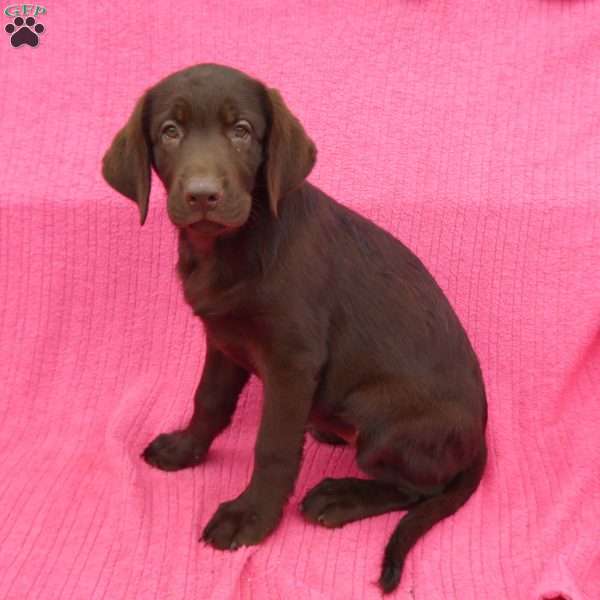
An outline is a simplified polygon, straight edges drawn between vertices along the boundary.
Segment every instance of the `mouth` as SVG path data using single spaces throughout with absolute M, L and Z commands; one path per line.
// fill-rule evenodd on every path
M 186 228 L 198 234 L 207 235 L 217 235 L 223 232 L 229 228 L 224 225 L 213 221 L 203 219 L 190 224 Z
M 202 219 L 179 227 L 184 231 L 186 231 L 191 239 L 204 242 L 232 236 L 243 226 L 243 223 L 229 223 L 225 224 L 207 219 Z

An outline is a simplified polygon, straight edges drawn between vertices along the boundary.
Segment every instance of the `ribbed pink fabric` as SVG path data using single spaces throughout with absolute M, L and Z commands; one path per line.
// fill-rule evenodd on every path
M 232 426 L 217 442 L 205 466 L 171 475 L 150 469 L 138 456 L 154 435 L 184 424 L 204 355 L 203 331 L 184 303 L 174 272 L 177 240 L 164 212 L 164 192 L 155 185 L 147 227 L 140 229 L 135 206 L 113 192 L 100 178 L 100 158 L 143 90 L 173 70 L 211 60 L 241 68 L 279 88 L 318 145 L 319 159 L 311 181 L 382 225 L 414 249 L 433 272 L 462 317 L 481 358 L 489 393 L 490 464 L 480 489 L 460 512 L 433 529 L 410 554 L 396 598 L 432 600 L 598 599 L 600 589 L 600 3 L 589 0 L 485 0 L 311 1 L 299 6 L 273 0 L 136 2 L 48 2 L 39 48 L 11 48 L 7 34 L 0 45 L 0 403 L 0 598 L 14 600 L 286 599 L 357 600 L 380 597 L 376 585 L 382 551 L 400 515 L 391 514 L 330 531 L 303 523 L 296 508 L 304 492 L 325 476 L 357 474 L 352 452 L 307 442 L 302 473 L 280 528 L 264 545 L 222 554 L 197 543 L 199 532 L 218 505 L 243 490 L 251 471 L 261 387 L 253 380 Z

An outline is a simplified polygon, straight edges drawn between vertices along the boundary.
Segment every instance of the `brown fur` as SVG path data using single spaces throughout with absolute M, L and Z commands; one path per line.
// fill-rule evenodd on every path
M 104 158 L 104 176 L 115 189 L 137 202 L 143 222 L 146 218 L 151 164 L 169 191 L 168 213 L 179 230 L 179 271 L 186 300 L 205 326 L 207 351 L 204 369 L 194 400 L 194 414 L 186 429 L 158 436 L 142 453 L 147 463 L 163 470 L 176 470 L 202 463 L 214 438 L 229 424 L 240 393 L 252 372 L 264 383 L 264 399 L 251 482 L 237 499 L 222 504 L 204 530 L 203 539 L 218 549 L 230 549 L 261 542 L 277 525 L 298 473 L 306 428 L 323 442 L 355 444 L 358 464 L 370 479 L 326 479 L 309 492 L 300 507 L 308 520 L 328 528 L 391 511 L 407 510 L 387 545 L 379 584 L 386 593 L 397 587 L 407 552 L 435 523 L 455 512 L 477 488 L 486 463 L 485 427 L 487 418 L 485 392 L 478 360 L 453 309 L 420 260 L 395 238 L 305 181 L 315 161 L 315 147 L 277 92 L 235 70 L 213 65 L 202 65 L 176 73 L 147 92 Z M 251 123 L 251 137 L 244 136 L 243 119 Z M 198 192 L 198 180 L 207 184 Z

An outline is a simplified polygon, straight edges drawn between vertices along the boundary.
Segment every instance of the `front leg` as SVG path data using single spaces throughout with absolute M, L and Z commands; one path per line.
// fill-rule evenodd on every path
M 316 371 L 289 370 L 272 374 L 266 379 L 262 417 L 255 449 L 254 470 L 248 487 L 238 498 L 222 504 L 203 531 L 202 540 L 219 549 L 235 549 L 240 546 L 257 544 L 273 531 L 280 520 L 285 503 L 293 489 L 301 461 L 305 427 L 308 417 L 316 384 Z
M 236 365 L 208 342 L 203 373 L 195 394 L 193 415 L 186 428 L 167 434 L 161 434 L 145 449 L 142 455 L 147 463 L 162 470 L 173 471 L 196 465 L 203 461 L 214 439 L 230 422 L 236 406 L 239 395 L 249 377 L 248 371 Z

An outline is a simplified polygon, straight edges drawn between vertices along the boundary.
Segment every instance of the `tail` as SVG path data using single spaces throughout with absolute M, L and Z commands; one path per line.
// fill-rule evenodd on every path
M 392 592 L 399 583 L 406 556 L 417 540 L 430 530 L 439 521 L 455 513 L 469 498 L 476 489 L 482 477 L 486 463 L 487 453 L 485 445 L 474 463 L 467 469 L 459 474 L 446 488 L 441 494 L 425 499 L 408 511 L 397 526 L 386 547 L 379 584 L 384 593 Z

